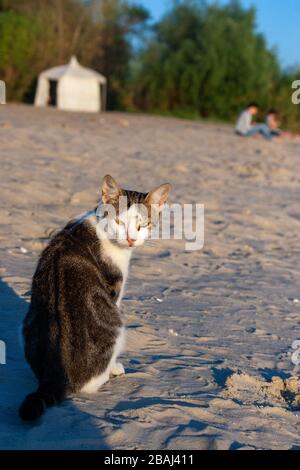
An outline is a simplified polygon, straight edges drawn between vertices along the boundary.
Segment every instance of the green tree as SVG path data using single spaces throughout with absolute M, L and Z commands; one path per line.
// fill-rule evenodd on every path
M 36 80 L 39 73 L 46 68 L 64 63 L 69 60 L 71 55 L 75 54 L 87 64 L 91 61 L 95 52 L 92 39 L 94 35 L 95 28 L 89 16 L 83 6 L 71 0 L 29 0 L 25 2 L 18 0 L 2 0 L 0 7 L 0 75 L 6 81 L 9 99 L 17 101 L 27 99 L 32 99 Z
M 215 116 L 226 119 L 231 118 L 250 100 L 257 99 L 264 106 L 269 104 L 273 95 L 276 81 L 280 75 L 280 69 L 275 53 L 267 48 L 264 38 L 255 31 L 255 9 L 243 9 L 239 1 L 235 0 L 224 6 L 217 4 L 207 6 L 204 2 L 190 1 L 177 1 L 166 15 L 155 27 L 153 36 L 140 56 L 140 63 L 136 71 L 134 82 L 134 102 L 139 109 L 175 112 L 179 110 L 189 113 L 196 113 L 201 116 Z
M 275 90 L 272 106 L 279 110 L 284 125 L 288 128 L 293 131 L 299 132 L 300 128 L 300 105 L 295 105 L 292 101 L 292 95 L 295 90 L 292 87 L 292 83 L 296 80 L 300 80 L 300 68 L 296 68 L 283 72 Z
M 8 97 L 17 100 L 21 100 L 25 92 L 30 86 L 33 76 L 31 70 L 37 58 L 37 50 L 31 46 L 38 40 L 39 34 L 39 24 L 32 18 L 28 18 L 12 11 L 6 12 L 0 12 L 0 77 L 7 83 Z
M 0 50 L 0 71 L 2 78 L 7 82 L 8 98 L 14 100 L 28 100 L 32 101 L 35 89 L 35 85 L 38 74 L 46 68 L 65 63 L 69 61 L 71 56 L 75 54 L 83 65 L 92 67 L 106 75 L 109 81 L 109 89 L 108 104 L 110 108 L 121 108 L 127 95 L 125 91 L 127 86 L 132 55 L 131 42 L 132 35 L 139 34 L 141 27 L 148 19 L 148 12 L 143 7 L 124 0 L 93 0 L 87 2 L 72 0 L 7 0 L 0 0 L 0 35 L 1 39 Z
M 132 45 L 131 40 L 133 35 L 138 35 L 149 18 L 149 14 L 147 10 L 141 6 L 121 0 L 96 0 L 89 2 L 97 32 L 97 47 L 93 58 L 90 65 L 102 73 L 108 78 L 109 85 L 108 90 L 108 101 L 111 109 L 117 109 L 124 108 L 126 101 L 128 81 L 130 73 L 130 64 L 132 56 Z

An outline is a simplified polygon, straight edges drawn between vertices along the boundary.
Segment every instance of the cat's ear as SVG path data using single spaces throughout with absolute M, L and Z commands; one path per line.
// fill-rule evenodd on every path
M 114 179 L 109 175 L 106 175 L 103 180 L 102 187 L 102 201 L 104 204 L 108 204 L 114 201 L 118 198 L 121 193 L 121 189 Z
M 171 187 L 170 183 L 166 183 L 161 185 L 153 190 L 147 195 L 146 200 L 147 204 L 152 205 L 157 205 L 159 210 L 160 211 L 161 211 L 168 198 Z

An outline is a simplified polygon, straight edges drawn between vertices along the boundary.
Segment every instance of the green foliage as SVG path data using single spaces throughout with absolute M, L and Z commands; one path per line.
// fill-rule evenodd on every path
M 299 132 L 300 122 L 300 105 L 296 105 L 292 103 L 291 96 L 294 91 L 295 91 L 292 87 L 292 83 L 296 80 L 300 80 L 300 68 L 298 69 L 291 70 L 282 74 L 279 81 L 278 80 L 273 99 L 273 106 L 280 111 L 280 115 L 284 126 L 292 131 Z
M 254 33 L 254 25 L 255 15 L 253 10 L 244 11 L 236 1 L 224 7 L 217 5 L 206 7 L 190 2 L 180 2 L 175 5 L 156 27 L 154 38 L 150 42 L 141 56 L 141 66 L 136 76 L 135 85 L 137 89 L 135 95 L 135 102 L 146 109 L 155 109 L 160 108 L 164 111 L 171 111 L 176 109 L 195 110 L 202 116 L 218 116 L 224 118 L 230 117 L 259 90 L 259 97 L 265 97 L 275 74 L 279 74 L 276 59 L 266 48 L 263 39 Z
M 136 108 L 146 111 L 197 114 L 202 117 L 213 117 L 229 120 L 234 119 L 239 111 L 250 101 L 257 100 L 264 109 L 275 106 L 274 97 L 278 93 L 285 95 L 280 102 L 282 108 L 290 102 L 290 86 L 285 94 L 281 89 L 287 90 L 287 80 L 282 80 L 282 75 L 275 52 L 268 49 L 264 37 L 255 31 L 255 9 L 243 9 L 239 1 L 235 0 L 224 6 L 217 4 L 208 5 L 201 1 L 176 1 L 170 10 L 156 26 L 153 35 L 140 56 L 133 80 L 133 103 Z M 290 114 L 295 114 L 295 110 L 290 109 Z M 290 121 L 294 120 L 290 115 Z
M 100 0 L 92 2 L 91 8 L 94 20 L 96 24 L 96 34 L 98 47 L 95 49 L 95 53 L 91 62 L 91 66 L 97 70 L 101 71 L 109 79 L 108 96 L 108 100 L 110 109 L 120 109 L 124 108 L 126 99 L 127 91 L 126 87 L 130 71 L 130 63 L 132 55 L 132 49 L 130 40 L 130 36 L 139 33 L 139 28 L 148 20 L 149 16 L 148 11 L 138 5 L 119 0 Z
M 33 100 L 37 75 L 46 68 L 66 63 L 74 53 L 83 65 L 96 69 L 108 78 L 108 109 L 121 109 L 138 110 L 185 117 L 234 120 L 238 112 L 251 100 L 258 101 L 262 109 L 277 108 L 281 113 L 285 125 L 292 129 L 299 128 L 300 107 L 291 104 L 292 81 L 300 77 L 299 71 L 284 72 L 280 69 L 276 52 L 267 47 L 264 37 L 256 31 L 256 11 L 252 8 L 243 8 L 239 0 L 231 0 L 228 4 L 207 3 L 203 0 L 175 0 L 167 13 L 152 29 L 141 52 L 135 53 L 132 37 L 144 37 L 149 30 L 148 25 L 149 13 L 142 6 L 129 0 L 25 0 L 0 0 L 0 78 L 6 81 L 9 100 Z
M 0 77 L 7 83 L 10 94 L 17 99 L 22 99 L 24 90 L 30 85 L 31 78 L 28 72 L 35 58 L 35 51 L 32 46 L 38 36 L 38 26 L 36 22 L 30 19 L 12 11 L 0 12 Z
M 109 81 L 109 89 L 108 104 L 111 109 L 124 107 L 124 103 L 132 53 L 130 37 L 134 34 L 138 34 L 141 27 L 148 19 L 148 12 L 143 7 L 125 0 L 98 0 L 82 2 L 77 0 L 12 0 L 0 0 L 0 77 L 7 82 L 8 100 L 28 100 L 32 101 L 37 77 L 40 72 L 49 67 L 60 65 L 69 61 L 71 55 L 75 54 L 83 65 L 92 67 L 107 76 Z
M 48 67 L 54 66 L 68 61 L 73 53 L 79 52 L 79 56 L 83 49 L 83 43 L 88 44 L 85 48 L 85 56 L 89 61 L 90 53 L 90 44 L 92 36 L 91 22 L 88 18 L 88 28 L 86 27 L 87 17 L 83 8 L 71 0 L 28 0 L 24 2 L 20 0 L 2 0 L 0 7 L 0 46 L 1 50 L 0 57 L 0 74 L 7 84 L 8 99 L 17 101 L 22 100 L 32 99 L 36 80 L 39 73 Z

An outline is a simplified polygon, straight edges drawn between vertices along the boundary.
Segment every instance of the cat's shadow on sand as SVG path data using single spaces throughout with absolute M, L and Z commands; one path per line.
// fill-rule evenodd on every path
M 25 360 L 20 341 L 20 326 L 28 308 L 28 304 L 26 300 L 18 296 L 15 292 L 7 283 L 0 279 L 0 340 L 4 342 L 6 347 L 5 356 L 5 364 L 0 364 L 0 385 L 1 389 L 0 416 L 0 449 L 109 449 L 96 422 L 97 418 L 79 409 L 72 400 L 67 400 L 58 407 L 48 409 L 41 419 L 33 424 L 23 423 L 18 416 L 18 408 L 25 395 L 35 390 L 38 384 Z

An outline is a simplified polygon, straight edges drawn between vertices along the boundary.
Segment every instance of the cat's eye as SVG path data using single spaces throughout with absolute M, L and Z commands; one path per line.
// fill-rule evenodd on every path
M 147 220 L 143 221 L 141 221 L 138 225 L 137 229 L 138 231 L 142 228 L 146 228 L 150 226 L 150 222 Z
M 117 224 L 121 226 L 125 226 L 125 223 L 121 220 L 118 218 L 117 217 L 116 222 Z

